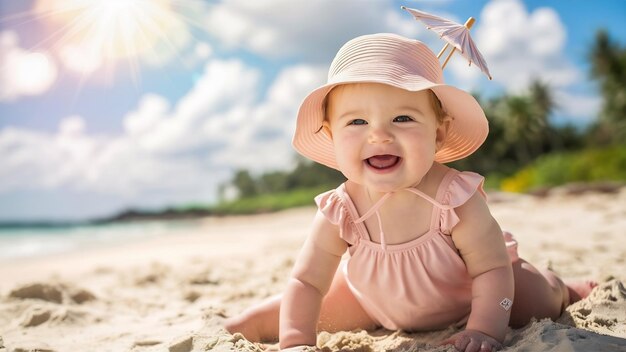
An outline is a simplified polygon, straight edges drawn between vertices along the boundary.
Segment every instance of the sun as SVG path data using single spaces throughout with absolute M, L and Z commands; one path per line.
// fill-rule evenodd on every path
M 51 30 L 49 36 L 45 41 L 74 69 L 86 73 L 104 67 L 108 69 L 122 62 L 127 62 L 135 75 L 141 63 L 158 64 L 170 60 L 190 41 L 189 18 L 191 0 L 38 0 L 35 6 L 36 17 L 47 23 Z

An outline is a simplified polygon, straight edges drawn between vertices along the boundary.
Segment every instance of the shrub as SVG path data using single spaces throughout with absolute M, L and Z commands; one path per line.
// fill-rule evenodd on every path
M 543 187 L 551 187 L 573 182 L 579 182 L 626 181 L 626 146 L 615 146 L 610 148 L 585 150 L 577 152 L 549 154 L 539 158 L 529 166 L 522 169 L 512 176 L 502 180 L 500 187 L 503 191 L 516 192 L 524 192 Z

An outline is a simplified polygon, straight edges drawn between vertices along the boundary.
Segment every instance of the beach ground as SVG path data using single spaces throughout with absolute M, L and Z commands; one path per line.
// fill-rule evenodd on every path
M 0 261 L 0 352 L 40 351 L 262 351 L 261 346 L 225 332 L 221 326 L 224 319 L 282 290 L 315 212 L 315 208 L 310 207 L 263 215 L 201 219 L 195 229 L 135 242 L 44 257 Z M 509 331 L 505 343 L 505 351 L 626 351 L 626 186 L 613 193 L 588 192 L 576 195 L 559 188 L 542 197 L 496 193 L 489 196 L 492 212 L 503 228 L 515 234 L 521 256 L 539 267 L 549 267 L 567 280 L 592 279 L 601 283 L 587 298 L 569 307 L 556 323 L 548 320 L 534 321 L 523 328 Z M 380 330 L 372 332 L 358 331 L 329 334 L 321 331 L 317 344 L 326 351 L 455 351 L 451 346 L 436 345 L 457 330 L 450 328 L 445 330 L 413 334 Z

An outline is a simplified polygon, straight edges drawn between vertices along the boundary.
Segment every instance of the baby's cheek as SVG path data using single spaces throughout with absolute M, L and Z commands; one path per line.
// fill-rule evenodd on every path
M 340 171 L 349 179 L 353 180 L 358 177 L 360 168 L 362 167 L 360 159 L 355 151 L 346 146 L 336 146 L 335 151 L 336 160 Z

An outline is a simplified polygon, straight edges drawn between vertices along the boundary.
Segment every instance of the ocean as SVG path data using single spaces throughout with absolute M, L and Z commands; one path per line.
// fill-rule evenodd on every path
M 180 230 L 185 230 L 198 226 L 199 222 L 192 220 L 185 220 L 167 221 L 155 221 L 127 222 L 99 224 L 64 225 L 44 226 L 10 226 L 0 227 L 0 260 L 31 257 L 64 253 L 87 248 L 100 247 L 136 241 L 174 233 Z

